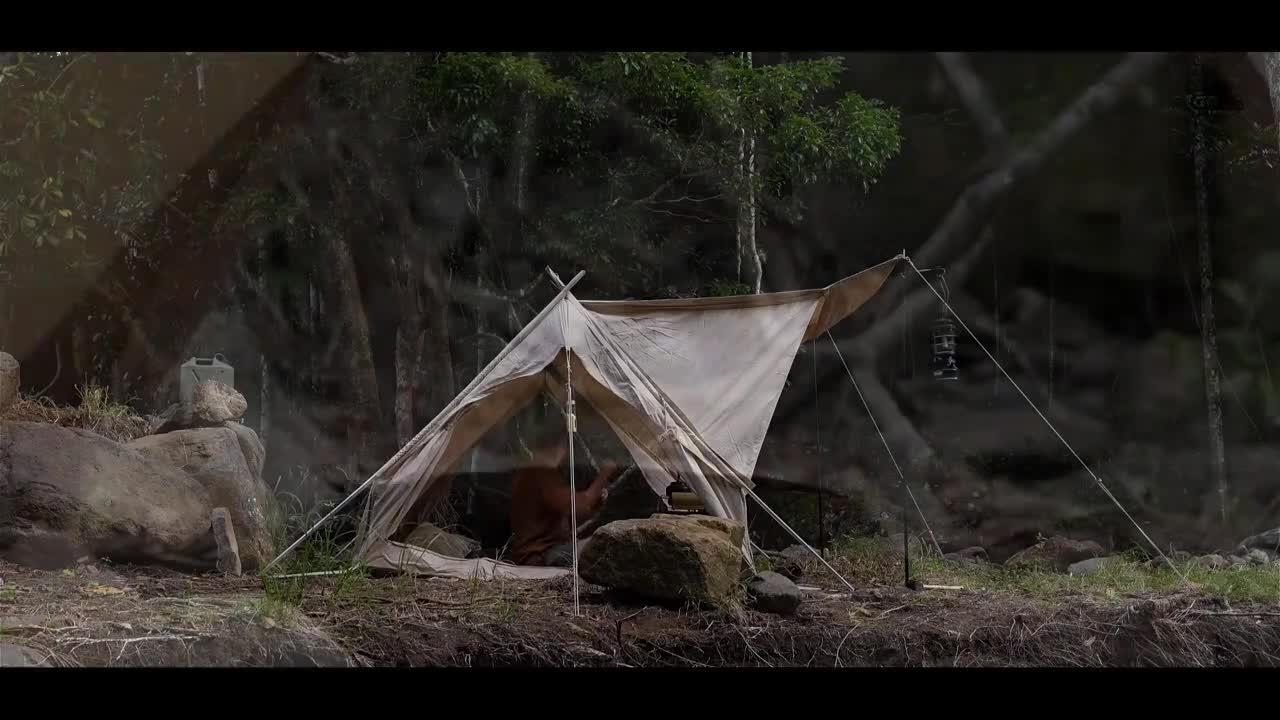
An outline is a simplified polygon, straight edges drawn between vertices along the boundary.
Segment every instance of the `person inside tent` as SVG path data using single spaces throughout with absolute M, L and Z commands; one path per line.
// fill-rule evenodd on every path
M 568 456 L 568 438 L 563 428 L 552 427 L 540 437 L 532 461 L 515 472 L 512 481 L 511 525 L 514 537 L 511 558 L 516 564 L 567 567 L 572 565 L 572 537 L 571 492 L 568 479 L 568 469 L 562 466 Z M 607 482 L 619 466 L 617 462 L 602 463 L 595 478 L 583 489 L 576 492 L 576 512 L 579 525 L 591 518 L 600 508 L 607 497 Z

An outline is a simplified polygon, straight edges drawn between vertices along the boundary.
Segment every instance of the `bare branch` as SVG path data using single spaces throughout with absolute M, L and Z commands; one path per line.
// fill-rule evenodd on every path
M 846 347 L 841 348 L 842 352 L 877 357 L 888 348 L 906 325 L 925 308 L 937 300 L 929 288 L 919 287 L 908 295 L 904 301 L 896 305 L 890 314 L 870 327 Z M 992 236 L 986 235 L 967 251 L 963 257 L 951 266 L 948 272 L 949 282 L 953 288 L 961 286 L 990 242 Z M 919 286 L 918 277 L 911 271 L 904 279 L 914 285 Z
M 1167 53 L 1134 53 L 1087 90 L 1055 118 L 1053 122 L 1026 146 L 1010 154 L 1002 165 L 966 189 L 957 200 L 934 232 L 915 254 L 914 259 L 922 266 L 942 264 L 971 233 L 983 223 L 996 203 L 1005 196 L 1017 181 L 1039 169 L 1055 150 L 1059 149 L 1099 114 L 1114 107 L 1131 87 L 1167 58 Z
M 978 127 L 980 132 L 990 148 L 998 148 L 1008 143 L 1008 134 L 997 109 L 987 91 L 985 84 L 977 74 L 964 53 L 938 52 L 936 56 L 942 68 Z
M 455 291 L 455 299 L 463 302 L 480 304 L 487 303 L 493 305 L 506 304 L 511 306 L 526 303 L 528 298 L 532 293 L 545 279 L 545 275 L 539 274 L 528 284 L 514 293 L 500 293 L 477 285 L 469 284 L 458 287 Z

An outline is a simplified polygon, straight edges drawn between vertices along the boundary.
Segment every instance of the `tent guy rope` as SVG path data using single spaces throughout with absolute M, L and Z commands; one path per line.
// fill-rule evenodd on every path
M 1075 449 L 1063 436 L 981 341 L 946 300 L 926 278 L 910 257 L 905 257 L 906 261 L 924 283 L 955 319 L 994 365 L 1003 375 L 1075 458 L 1106 495 L 1152 547 L 1163 561 L 1186 583 L 1190 582 L 1187 578 L 1165 554 L 1127 510 Z
M 886 438 L 859 387 L 833 336 L 828 330 L 827 335 L 833 346 L 865 409 L 891 460 L 898 475 L 925 527 L 939 555 L 943 555 L 942 549 L 925 516 L 901 468 L 888 443 Z

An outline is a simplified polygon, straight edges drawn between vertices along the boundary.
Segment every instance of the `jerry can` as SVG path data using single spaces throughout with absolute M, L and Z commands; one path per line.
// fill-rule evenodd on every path
M 184 405 L 190 404 L 196 384 L 207 381 L 216 381 L 234 389 L 234 369 L 221 354 L 216 354 L 211 358 L 201 358 L 193 357 L 180 365 L 178 381 L 179 393 L 179 402 Z

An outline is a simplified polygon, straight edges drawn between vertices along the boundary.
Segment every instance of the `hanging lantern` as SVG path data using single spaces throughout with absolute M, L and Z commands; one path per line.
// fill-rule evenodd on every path
M 941 289 L 941 294 L 945 302 L 941 312 L 933 322 L 931 330 L 931 341 L 932 351 L 931 364 L 934 380 L 958 380 L 958 367 L 956 359 L 956 350 L 957 346 L 955 325 L 950 312 L 946 307 L 949 303 L 949 292 L 943 272 L 940 268 L 939 272 Z
M 955 355 L 956 347 L 956 337 L 954 324 L 949 316 L 941 315 L 934 322 L 932 328 L 932 369 L 934 378 L 938 380 L 958 380 L 958 368 Z

